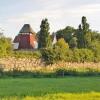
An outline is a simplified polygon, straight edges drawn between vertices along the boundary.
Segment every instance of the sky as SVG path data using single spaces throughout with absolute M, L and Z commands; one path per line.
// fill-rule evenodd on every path
M 72 26 L 76 28 L 78 27 L 78 26 L 81 22 L 81 17 L 86 15 L 88 23 L 90 24 L 90 28 L 96 31 L 100 31 L 100 0 L 0 0 L 0 31 L 3 31 L 4 35 L 8 37 L 14 38 L 17 35 L 24 24 L 30 24 L 35 32 L 38 32 L 40 29 L 41 20 L 47 17 L 50 24 L 50 33 L 55 32 L 60 29 L 64 28 L 67 26 Z

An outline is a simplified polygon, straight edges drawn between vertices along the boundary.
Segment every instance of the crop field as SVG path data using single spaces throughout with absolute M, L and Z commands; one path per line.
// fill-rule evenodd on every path
M 82 97 L 86 97 L 87 99 L 85 100 L 100 100 L 100 77 L 67 77 L 63 78 L 26 78 L 28 79 L 22 78 L 14 78 L 16 79 L 11 78 L 7 79 L 8 78 L 2 79 L 0 79 L 0 96 L 1 100 L 8 100 L 7 98 L 9 98 L 9 100 L 42 100 L 64 100 L 69 98 L 73 100 L 77 100 L 77 98 L 80 98 L 80 100 L 83 100 Z M 22 99 L 17 99 L 20 98 Z M 95 99 L 92 99 L 93 98 Z

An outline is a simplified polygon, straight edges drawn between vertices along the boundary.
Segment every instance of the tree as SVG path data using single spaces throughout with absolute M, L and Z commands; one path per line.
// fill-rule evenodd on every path
M 93 41 L 100 41 L 100 33 L 97 31 L 91 31 L 92 42 Z
M 63 38 L 62 38 L 58 40 L 54 47 L 55 52 L 56 50 L 56 56 L 57 54 L 56 59 L 59 60 L 65 60 L 66 58 L 66 54 L 69 49 L 69 45 L 67 44 Z
M 60 39 L 56 42 L 55 47 L 58 47 L 64 50 L 65 50 L 69 49 L 69 45 L 67 44 L 63 38 Z
M 5 56 L 11 53 L 12 48 L 11 39 L 9 38 L 1 37 L 0 40 L 0 56 Z
M 73 50 L 73 48 L 77 48 L 77 39 L 78 38 L 74 37 L 70 40 L 69 44 L 71 49 L 72 48 Z
M 57 61 L 56 58 L 57 57 L 55 49 L 51 48 L 45 48 L 41 49 L 41 51 L 42 57 L 46 63 L 47 64 L 52 64 L 56 62 Z
M 87 20 L 85 16 L 83 16 L 82 19 L 82 26 L 83 36 L 84 44 L 84 48 L 88 48 L 90 46 L 91 40 L 91 33 L 89 31 L 89 23 L 88 25 Z
M 82 17 L 81 25 L 79 25 L 78 34 L 77 32 L 78 43 L 78 47 L 81 48 L 89 48 L 91 44 L 91 33 L 89 27 L 89 23 L 88 25 L 87 20 L 85 16 Z
M 72 28 L 74 27 L 68 26 L 66 28 L 59 30 L 56 32 L 57 39 L 64 38 L 65 41 L 69 44 L 69 43 L 73 36 L 73 33 L 75 33 L 76 29 Z
M 69 46 L 68 45 L 63 38 L 61 40 L 60 38 L 54 46 L 54 48 L 47 48 L 41 49 L 42 57 L 46 63 L 47 64 L 52 64 L 58 61 L 61 61 L 66 60 L 67 51 L 69 50 Z
M 78 48 L 83 48 L 84 46 L 84 41 L 82 29 L 81 24 L 80 24 L 78 29 L 76 33 L 78 34 L 76 34 L 77 40 L 77 44 Z
M 86 49 L 83 48 L 81 49 L 74 49 L 73 52 L 73 57 L 72 61 L 77 62 L 86 62 L 93 61 L 94 56 L 94 52 L 93 54 L 92 50 L 87 49 L 85 48 Z
M 51 37 L 50 38 L 49 28 L 50 30 L 49 24 L 47 19 L 43 19 L 41 23 L 40 28 L 41 28 L 39 34 L 39 41 L 38 39 L 39 44 L 39 48 L 47 48 L 52 46 Z
M 91 49 L 94 53 L 95 56 L 94 61 L 99 62 L 100 62 L 100 41 L 94 40 L 96 41 L 93 41 L 91 45 Z

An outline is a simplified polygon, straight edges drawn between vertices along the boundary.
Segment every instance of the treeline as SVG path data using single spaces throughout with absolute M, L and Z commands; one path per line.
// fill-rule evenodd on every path
M 22 51 L 13 51 L 11 43 L 11 39 L 3 37 L 0 38 L 0 56 L 12 56 L 10 55 L 17 57 L 31 57 L 42 58 L 46 63 L 47 64 L 52 64 L 57 62 L 58 61 L 76 62 L 99 62 L 100 60 L 100 33 L 91 29 L 90 30 L 90 26 L 87 21 L 86 17 L 83 16 L 81 21 L 81 25 L 80 23 L 79 26 L 76 30 L 74 27 L 68 26 L 63 29 L 61 29 L 54 33 L 55 35 L 56 33 L 57 41 L 55 44 L 52 44 L 53 41 L 52 36 L 49 31 L 50 27 L 47 19 L 44 19 L 41 21 L 40 30 L 37 34 L 38 42 L 38 50 L 33 52 L 27 51 L 28 52 Z
M 57 42 L 53 45 L 51 44 L 50 39 L 48 39 L 50 35 L 49 34 L 49 25 L 47 21 L 47 19 L 43 20 L 41 24 L 41 28 L 39 36 L 39 41 L 42 41 L 39 44 L 43 43 L 41 44 L 44 46 L 40 47 L 42 46 L 38 47 L 41 49 L 42 56 L 46 62 L 48 64 L 52 64 L 57 62 L 58 61 L 63 61 L 61 60 L 72 62 L 99 62 L 100 60 L 100 33 L 91 30 L 87 21 L 86 17 L 83 16 L 81 22 L 81 23 L 78 28 L 78 29 L 73 28 L 75 27 L 67 26 L 66 28 L 58 30 L 55 34 L 56 34 L 57 38 Z M 45 42 L 44 40 L 45 38 Z

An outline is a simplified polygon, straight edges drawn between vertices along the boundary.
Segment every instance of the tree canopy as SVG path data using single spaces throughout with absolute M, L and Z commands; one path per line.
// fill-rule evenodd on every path
M 49 26 L 48 19 L 43 19 L 40 26 L 40 29 L 38 42 L 39 46 L 38 44 L 39 48 L 47 48 L 52 46 L 51 38 L 50 35 L 49 31 L 50 27 Z

